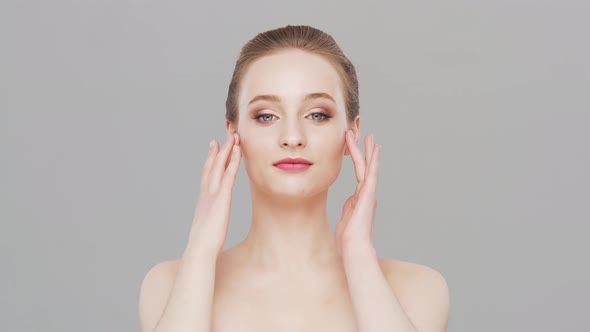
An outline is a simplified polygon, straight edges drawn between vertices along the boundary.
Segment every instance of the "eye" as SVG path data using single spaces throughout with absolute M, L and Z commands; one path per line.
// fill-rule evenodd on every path
M 268 122 L 275 116 L 271 114 L 261 114 L 253 118 L 257 120 L 257 121 L 264 122 Z M 264 116 L 266 120 L 261 120 Z
M 271 122 L 275 116 L 276 115 L 270 114 L 260 114 L 252 118 L 260 122 Z M 322 112 L 318 112 L 310 114 L 314 120 L 319 121 L 324 121 L 330 118 L 332 118 L 332 116 Z
M 322 121 L 326 120 L 327 119 L 333 117 L 325 113 L 317 112 L 318 113 L 313 113 L 309 115 L 312 116 L 312 119 L 314 115 L 318 115 L 319 117 L 320 118 L 316 117 L 315 116 L 315 120 Z

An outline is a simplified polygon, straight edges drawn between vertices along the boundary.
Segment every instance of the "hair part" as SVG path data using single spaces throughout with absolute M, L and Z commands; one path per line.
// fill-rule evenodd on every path
M 240 84 L 250 64 L 261 57 L 274 54 L 287 49 L 297 49 L 320 55 L 332 63 L 341 79 L 348 122 L 352 122 L 360 112 L 357 74 L 353 65 L 330 35 L 318 29 L 304 25 L 287 25 L 287 26 L 259 33 L 242 47 L 230 82 L 226 104 L 226 120 L 236 124 L 238 120 L 238 105 L 237 101 L 239 96 Z

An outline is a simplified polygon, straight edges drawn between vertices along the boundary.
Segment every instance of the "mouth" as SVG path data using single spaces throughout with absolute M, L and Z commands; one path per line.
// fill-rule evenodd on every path
M 310 165 L 312 164 L 294 163 L 279 163 L 274 166 L 282 170 L 289 171 L 302 171 L 307 169 L 312 166 Z
M 273 166 L 286 171 L 302 171 L 308 169 L 313 163 L 305 159 L 301 158 L 285 158 L 274 163 Z

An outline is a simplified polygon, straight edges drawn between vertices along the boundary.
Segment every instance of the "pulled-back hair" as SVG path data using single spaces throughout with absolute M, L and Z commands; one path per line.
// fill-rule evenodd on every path
M 348 122 L 352 122 L 359 113 L 359 96 L 357 75 L 354 67 L 331 36 L 321 30 L 305 25 L 287 25 L 287 26 L 259 33 L 242 47 L 230 82 L 226 104 L 226 119 L 235 124 L 238 119 L 238 107 L 237 103 L 240 84 L 249 65 L 256 60 L 264 56 L 273 54 L 291 48 L 305 51 L 323 56 L 334 65 L 341 78 Z

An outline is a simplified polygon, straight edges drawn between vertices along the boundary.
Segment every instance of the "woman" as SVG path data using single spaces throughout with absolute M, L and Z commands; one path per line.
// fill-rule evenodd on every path
M 213 140 L 202 173 L 199 197 L 188 242 L 182 258 L 158 263 L 146 274 L 141 288 L 139 312 L 142 331 L 172 332 L 187 331 L 382 331 L 442 332 L 446 330 L 449 308 L 447 283 L 439 272 L 423 265 L 376 257 L 372 233 L 376 200 L 375 195 L 380 149 L 370 134 L 364 138 L 365 157 L 358 147 L 360 129 L 358 86 L 355 69 L 330 36 L 309 26 L 287 26 L 259 34 L 242 48 L 230 85 L 226 105 L 226 141 L 221 147 Z M 233 185 L 242 156 L 252 192 L 252 212 L 251 227 L 245 240 L 232 248 L 222 251 L 228 225 Z M 328 188 L 339 175 L 343 156 L 352 157 L 358 184 L 356 190 L 345 203 L 335 233 L 331 232 L 326 210 Z

